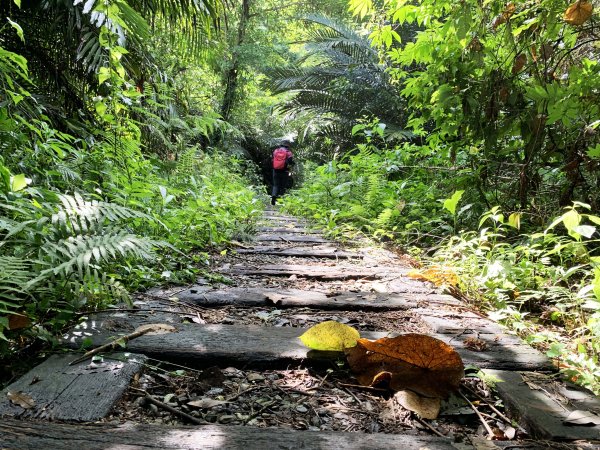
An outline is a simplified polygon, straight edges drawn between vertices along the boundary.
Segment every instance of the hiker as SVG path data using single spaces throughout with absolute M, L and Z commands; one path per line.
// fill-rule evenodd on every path
M 272 156 L 273 178 L 273 184 L 271 200 L 271 204 L 275 206 L 277 198 L 283 195 L 290 182 L 290 169 L 294 164 L 293 155 L 290 150 L 291 142 L 287 140 L 283 140 L 277 148 L 273 152 Z

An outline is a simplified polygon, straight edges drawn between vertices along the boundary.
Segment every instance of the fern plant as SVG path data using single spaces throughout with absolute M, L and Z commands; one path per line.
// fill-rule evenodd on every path
M 162 242 L 140 237 L 130 231 L 127 226 L 135 220 L 152 221 L 148 215 L 117 204 L 87 199 L 81 194 L 68 195 L 32 189 L 4 194 L 0 202 L 0 251 L 3 256 L 0 265 L 0 315 L 25 314 L 50 328 L 62 326 L 62 321 L 55 320 L 58 313 L 69 315 L 81 308 L 89 309 L 118 301 L 129 301 L 129 294 L 119 281 L 120 266 L 134 260 L 152 260 L 155 256 L 154 251 L 157 247 L 169 245 Z M 6 319 L 0 322 L 0 334 Z

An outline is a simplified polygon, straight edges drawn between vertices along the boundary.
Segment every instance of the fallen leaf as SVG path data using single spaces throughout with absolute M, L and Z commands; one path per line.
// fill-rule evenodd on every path
M 484 351 L 488 349 L 488 344 L 484 341 L 480 339 L 473 337 L 467 337 L 463 342 L 464 346 L 468 349 L 474 351 Z
M 176 328 L 171 325 L 166 324 L 162 323 L 155 324 L 148 324 L 142 325 L 136 328 L 133 332 L 138 332 L 147 330 L 148 329 L 153 330 L 144 334 L 148 335 L 155 335 L 166 334 L 171 333 L 177 331 Z
M 11 314 L 8 318 L 8 330 L 14 330 L 26 328 L 30 326 L 31 322 L 30 318 L 22 314 Z
M 30 409 L 35 406 L 35 402 L 31 396 L 20 391 L 14 392 L 8 391 L 6 395 L 9 400 L 13 403 L 18 405 L 25 409 Z
M 448 267 L 434 266 L 429 267 L 429 268 L 421 270 L 412 270 L 408 272 L 406 276 L 413 279 L 424 281 L 429 281 L 433 283 L 437 286 L 447 285 L 456 286 L 459 281 L 458 276 L 454 270 L 454 269 Z
M 205 397 L 198 400 L 191 401 L 186 404 L 189 406 L 191 406 L 203 409 L 208 409 L 217 406 L 229 403 L 228 401 L 218 400 Z
M 563 420 L 563 424 L 570 425 L 591 426 L 600 425 L 600 416 L 597 415 L 590 411 L 578 410 L 574 410 Z
M 384 338 L 374 341 L 359 339 L 356 346 L 345 350 L 350 367 L 361 384 L 370 386 L 375 382 L 383 371 L 391 373 L 390 388 L 398 391 L 407 389 L 427 397 L 436 397 L 445 398 L 451 392 L 458 389 L 461 380 L 464 375 L 464 367 L 461 359 L 457 352 L 450 346 L 439 340 L 426 335 L 416 334 L 406 334 L 392 338 Z
M 591 2 L 583 0 L 585 1 L 577 1 L 569 6 L 565 12 L 563 18 L 568 24 L 572 25 L 579 26 L 586 22 L 593 14 L 593 6 Z
M 325 321 L 310 328 L 303 334 L 299 338 L 306 347 L 316 350 L 331 351 L 342 351 L 347 348 L 355 346 L 360 337 L 360 333 L 352 327 L 335 321 Z
M 418 414 L 421 418 L 430 419 L 434 419 L 438 417 L 441 405 L 441 400 L 439 397 L 431 398 L 421 396 L 411 391 L 400 391 L 395 396 L 398 402 L 405 408 Z

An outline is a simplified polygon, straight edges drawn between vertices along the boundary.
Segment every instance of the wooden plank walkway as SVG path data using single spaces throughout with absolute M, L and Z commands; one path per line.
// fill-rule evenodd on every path
M 146 359 L 144 355 L 124 354 L 120 353 L 112 355 L 101 362 L 91 363 L 87 361 L 69 367 L 70 362 L 74 361 L 78 355 L 74 354 L 54 355 L 0 392 L 0 417 L 30 418 L 56 420 L 75 420 L 83 422 L 100 420 L 106 416 L 128 387 L 133 376 L 140 371 Z M 30 404 L 24 407 L 9 401 L 10 394 L 21 393 Z
M 371 450 L 375 449 L 398 450 L 456 450 L 450 439 L 412 434 L 400 435 L 330 432 L 321 431 L 317 432 L 254 428 L 250 427 L 209 425 L 197 427 L 171 427 L 160 425 L 126 424 L 116 426 L 108 424 L 88 425 L 77 425 L 40 422 L 24 422 L 12 420 L 2 420 L 0 424 L 0 444 L 3 448 L 27 450 L 51 449 L 56 450 L 72 450 L 78 448 L 88 450 L 127 449 L 212 449 L 229 450 L 233 449 L 254 450 L 281 449 L 322 449 Z
M 174 303 L 189 304 L 204 308 L 306 308 L 312 311 L 333 311 L 342 317 L 344 311 L 405 311 L 418 317 L 431 330 L 430 334 L 455 347 L 465 363 L 479 367 L 497 378 L 500 397 L 533 437 L 573 441 L 580 439 L 599 440 L 598 426 L 584 428 L 564 424 L 565 415 L 575 409 L 599 411 L 598 399 L 584 391 L 562 393 L 569 401 L 558 406 L 545 389 L 533 390 L 520 373 L 554 372 L 553 364 L 541 354 L 455 298 L 437 293 L 432 285 L 405 277 L 409 269 L 399 264 L 378 265 L 362 253 L 348 251 L 306 228 L 305 221 L 273 211 L 266 211 L 264 224 L 252 248 L 237 250 L 236 261 L 256 255 L 269 255 L 280 264 L 224 265 L 220 271 L 235 280 L 246 280 L 247 286 L 214 289 L 200 284 L 164 297 L 174 297 Z M 282 429 L 211 425 L 196 427 L 170 427 L 159 425 L 73 425 L 33 421 L 39 419 L 95 421 L 104 416 L 118 399 L 141 362 L 101 371 L 87 365 L 65 366 L 75 355 L 53 357 L 8 388 L 26 393 L 36 400 L 36 408 L 27 410 L 9 403 L 4 391 L 0 400 L 0 448 L 126 448 L 208 448 L 231 449 L 297 448 L 316 449 L 333 448 L 356 449 L 454 449 L 449 439 L 408 433 L 391 435 L 330 432 L 300 432 Z M 144 335 L 127 343 L 127 350 L 137 354 L 194 367 L 227 366 L 261 369 L 296 367 L 334 367 L 339 353 L 310 351 L 297 339 L 306 329 L 268 326 L 185 323 L 175 307 L 171 310 L 147 297 L 150 311 L 97 313 L 64 337 L 65 346 L 78 350 L 85 339 L 96 347 L 147 323 L 167 323 L 175 326 L 176 332 L 162 335 Z M 266 287 L 266 280 L 284 281 L 292 276 L 323 287 L 322 291 Z M 524 446 L 478 441 L 474 435 L 471 443 L 464 441 L 462 448 L 541 448 L 529 442 Z M 363 290 L 336 290 L 345 283 L 353 284 L 358 280 Z M 360 332 L 363 337 L 374 339 L 390 334 L 381 332 Z M 306 259 L 307 264 L 286 264 L 289 257 Z M 84 408 L 97 401 L 97 397 L 104 397 L 99 407 Z M 27 419 L 19 422 L 10 417 Z
M 142 336 L 128 343 L 128 350 L 155 358 L 201 367 L 219 364 L 261 368 L 283 368 L 290 364 L 301 364 L 319 366 L 331 362 L 331 354 L 324 354 L 320 352 L 310 352 L 297 338 L 307 330 L 302 328 L 231 325 L 214 324 L 172 323 L 178 331 L 169 334 L 152 336 Z M 466 364 L 474 364 L 483 368 L 518 370 L 551 370 L 552 368 L 547 359 L 538 352 L 498 329 L 498 333 L 478 333 L 478 339 L 485 343 L 487 349 L 482 351 L 469 350 L 468 340 L 473 334 L 463 332 L 447 334 L 437 333 L 430 334 L 448 343 L 456 348 Z M 74 349 L 79 348 L 84 339 L 91 341 L 93 346 L 102 345 L 117 334 L 113 331 L 103 331 L 104 321 L 112 326 L 118 325 L 117 318 L 106 317 L 105 319 L 95 317 L 81 326 L 85 332 L 67 336 L 64 343 Z M 126 320 L 128 324 L 136 327 L 143 324 L 156 322 L 155 316 L 134 321 L 130 315 Z M 384 332 L 362 332 L 361 336 L 371 339 L 378 339 L 389 334 Z
M 237 253 L 242 254 L 260 254 L 292 257 L 315 258 L 346 259 L 350 259 L 355 258 L 359 259 L 364 257 L 360 253 L 343 251 L 333 247 L 296 247 L 290 248 L 275 246 L 254 246 L 253 248 L 236 250 Z

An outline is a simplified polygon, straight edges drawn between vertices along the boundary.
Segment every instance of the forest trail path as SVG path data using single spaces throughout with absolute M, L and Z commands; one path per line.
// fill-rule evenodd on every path
M 113 311 L 95 314 L 64 338 L 65 343 L 76 350 L 85 339 L 95 347 L 132 332 L 142 324 L 161 323 L 173 326 L 176 332 L 138 337 L 128 342 L 125 353 L 93 363 L 85 362 L 69 366 L 77 355 L 54 356 L 0 393 L 0 448 L 148 448 L 186 448 L 263 449 L 267 448 L 352 449 L 549 448 L 549 440 L 562 440 L 562 448 L 574 448 L 567 441 L 600 439 L 600 426 L 569 426 L 563 422 L 572 410 L 600 411 L 600 402 L 583 391 L 556 381 L 548 359 L 456 298 L 438 293 L 435 286 L 406 277 L 411 268 L 403 258 L 377 247 L 343 245 L 328 240 L 303 221 L 271 210 L 267 211 L 255 241 L 217 259 L 215 269 L 228 279 L 228 284 L 203 279 L 193 286 L 157 290 L 137 296 L 134 310 Z M 307 328 L 328 319 L 353 325 L 367 339 L 411 332 L 429 334 L 455 347 L 466 365 L 476 366 L 497 379 L 500 398 L 526 431 L 518 431 L 516 437 L 536 439 L 525 441 L 486 441 L 483 419 L 498 437 L 513 434 L 516 430 L 476 396 L 471 396 L 483 418 L 479 418 L 467 403 L 446 404 L 439 419 L 426 423 L 400 407 L 396 400 L 377 391 L 356 386 L 356 382 L 337 356 L 310 353 L 297 339 Z M 463 385 L 485 397 L 490 391 L 476 378 L 469 378 Z M 8 400 L 7 394 L 23 393 L 34 405 L 22 407 Z M 39 418 L 80 422 L 102 421 L 93 425 L 39 422 Z M 579 448 L 593 448 L 590 442 L 578 442 Z M 184 426 L 192 421 L 202 425 Z

